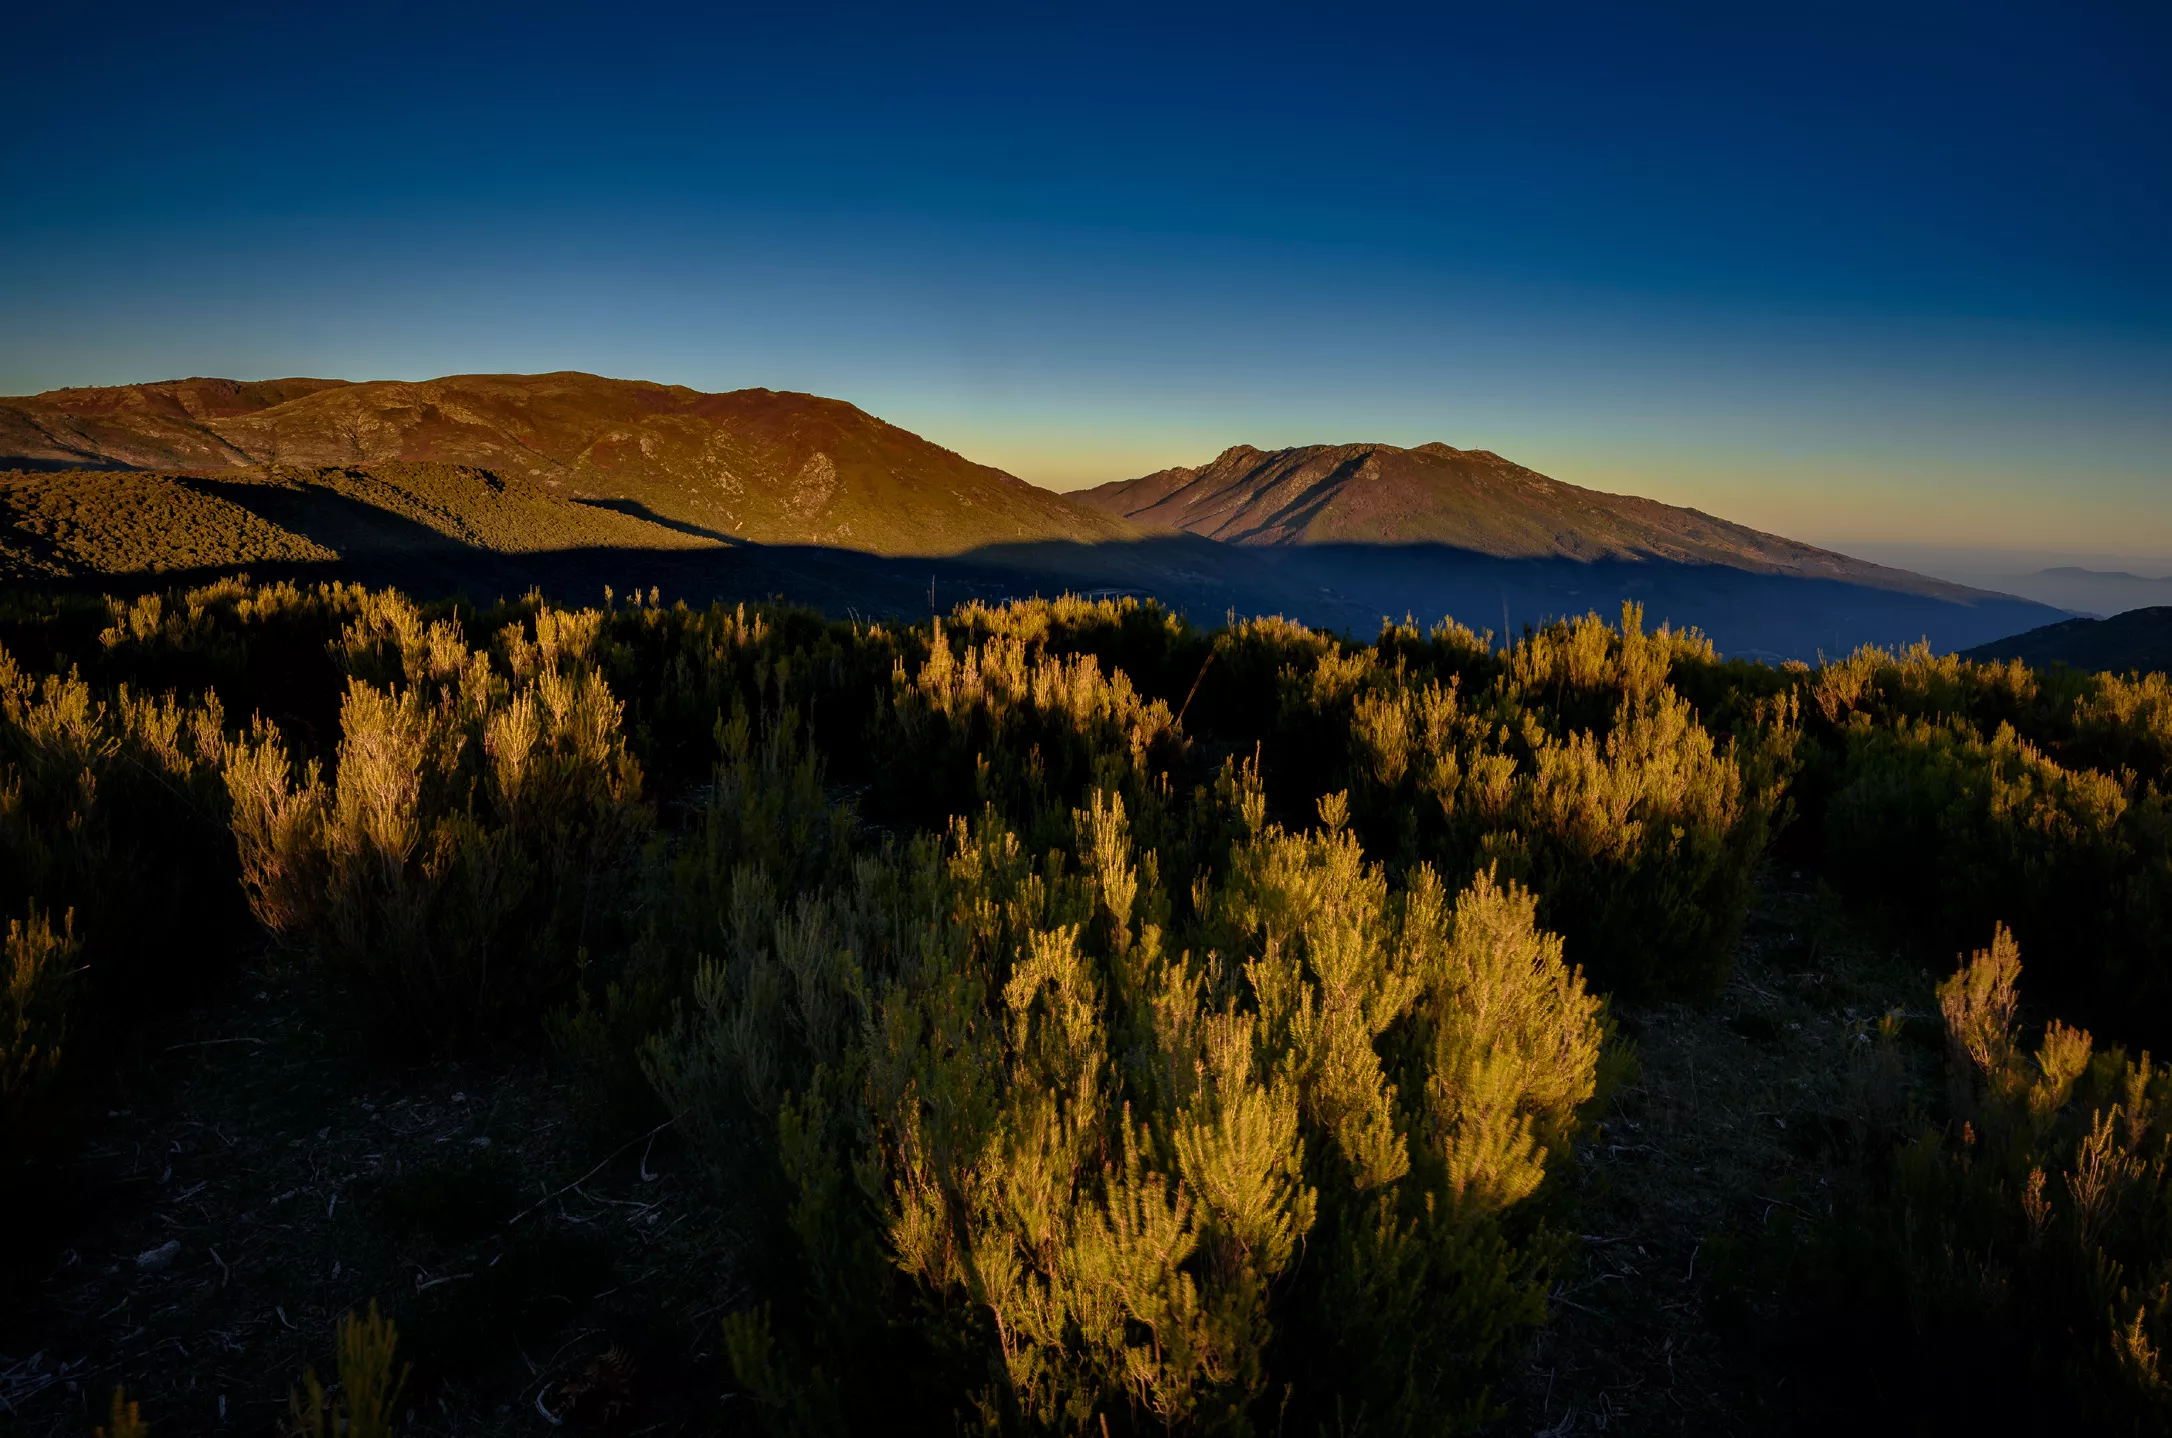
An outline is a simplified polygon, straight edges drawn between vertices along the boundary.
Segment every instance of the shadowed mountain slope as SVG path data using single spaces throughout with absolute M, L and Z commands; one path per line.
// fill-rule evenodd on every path
M 1133 526 L 938 446 L 841 401 L 759 389 L 719 394 L 569 372 L 534 376 L 456 376 L 423 382 L 185 380 L 105 389 L 71 389 L 0 401 L 0 469 L 127 468 L 212 472 L 269 465 L 353 469 L 399 461 L 464 466 L 532 482 L 564 498 L 614 501 L 698 530 L 771 543 L 820 543 L 884 553 L 944 555 L 988 543 L 1042 539 L 1097 540 L 1130 536 Z
M 2059 664 L 2090 671 L 2172 672 L 2172 605 L 2130 610 L 2107 619 L 2075 618 L 2023 632 L 1965 651 L 1965 657 L 1981 660 L 2021 659 L 2033 668 Z

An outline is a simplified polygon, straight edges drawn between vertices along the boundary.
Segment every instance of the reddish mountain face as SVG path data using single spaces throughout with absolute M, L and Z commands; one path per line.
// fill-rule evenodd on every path
M 1177 530 L 1237 544 L 1275 546 L 1335 544 L 1442 545 L 1499 559 L 1656 560 L 1913 588 L 1933 582 L 1681 508 L 1638 497 L 1606 494 L 1558 481 L 1489 452 L 1432 443 L 1410 449 L 1377 444 L 1302 447 L 1269 452 L 1239 445 L 1200 468 L 1175 468 L 1077 493 L 1074 499 L 1150 529 Z
M 841 401 L 759 389 L 711 395 L 682 387 L 563 373 L 533 376 L 457 376 L 417 383 L 284 380 L 252 384 L 200 379 L 106 389 L 74 389 L 0 401 L 0 466 L 160 469 L 208 472 L 257 466 L 362 467 L 394 461 L 459 465 L 532 480 L 567 498 L 609 500 L 683 526 L 770 543 L 820 543 L 887 553 L 951 553 L 990 543 L 1046 539 L 1097 540 L 1131 535 L 1129 524 L 942 448 Z

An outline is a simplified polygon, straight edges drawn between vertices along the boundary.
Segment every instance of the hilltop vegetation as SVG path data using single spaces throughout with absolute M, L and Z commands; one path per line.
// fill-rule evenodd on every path
M 404 560 L 473 549 L 508 555 L 585 548 L 694 549 L 719 543 L 617 512 L 575 505 L 531 482 L 451 465 L 393 463 L 371 469 L 245 470 L 213 478 L 162 473 L 68 471 L 0 476 L 0 581 L 187 574 L 243 567 L 324 566 L 345 558 Z
M 1565 1314 L 1588 1326 L 1603 1181 L 1651 1102 L 1632 1033 L 1729 997 L 1774 850 L 1830 881 L 1824 926 L 1876 936 L 1848 967 L 1814 943 L 1790 960 L 1801 993 L 1882 992 L 1891 1010 L 1834 1007 L 1835 1049 L 1787 1059 L 1840 1074 L 1770 1181 L 1699 1231 L 1638 1230 L 1689 1255 L 1682 1354 L 1737 1420 L 1812 1425 L 1874 1401 L 1898 1428 L 1930 1432 L 1965 1389 L 1968 1410 L 2152 1432 L 2166 1422 L 2168 1100 L 2149 1054 L 2171 1029 L 2172 705 L 2163 676 L 2083 675 L 1869 650 L 1819 670 L 1725 661 L 1697 634 L 1582 618 L 1499 640 L 1451 623 L 1352 642 L 1272 619 L 1207 631 L 1136 601 L 971 604 L 917 626 L 840 622 L 791 608 L 417 604 L 391 590 L 232 582 L 132 600 L 15 595 L 0 612 L 0 902 L 8 917 L 0 1081 L 18 1286 L 42 1356 L 0 1330 L 37 1432 L 67 1427 L 56 1372 L 127 1383 L 155 1428 L 185 1429 L 216 1391 L 276 1399 L 338 1315 L 378 1298 L 398 1330 L 344 1329 L 356 1365 L 403 1344 L 429 1424 L 497 1426 L 492 1404 L 761 1430 L 1476 1432 L 1528 1402 L 1524 1357 Z M 154 1072 L 191 1102 L 153 1131 L 198 1177 L 182 1218 L 147 1174 L 143 1239 L 106 1238 L 94 1187 Z M 264 1213 L 310 1193 L 277 1227 L 331 1247 L 264 1257 Z M 1727 1042 L 1784 1043 L 1779 1023 L 1750 1012 Z M 1832 1403 L 1766 1407 L 1777 1384 Z M 42 1352 L 100 1355 L 55 1371 Z
M 569 372 L 545 375 L 455 376 L 418 383 L 287 380 L 250 385 L 210 379 L 57 392 L 0 401 L 0 466 L 152 469 L 208 473 L 268 466 L 342 472 L 417 464 L 483 470 L 537 493 L 628 504 L 673 523 L 762 543 L 827 544 L 884 553 L 953 554 L 981 545 L 1020 540 L 1101 540 L 1131 536 L 1131 527 L 987 466 L 979 465 L 838 400 L 758 389 L 719 394 Z

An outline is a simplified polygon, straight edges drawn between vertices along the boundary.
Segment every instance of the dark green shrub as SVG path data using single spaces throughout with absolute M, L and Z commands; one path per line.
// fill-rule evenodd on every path
M 335 767 L 327 779 L 313 763 L 296 774 L 280 736 L 261 725 L 225 766 L 245 884 L 259 919 L 283 940 L 305 943 L 378 1013 L 386 1037 L 425 1044 L 456 1043 L 530 1023 L 571 994 L 581 952 L 611 931 L 630 870 L 649 827 L 639 767 L 625 748 L 618 705 L 590 659 L 601 615 L 540 609 L 528 628 L 500 632 L 500 666 L 468 645 L 450 619 L 423 625 L 403 600 L 380 596 L 344 641 L 352 665 L 381 672 L 396 661 L 405 683 L 381 687 L 359 677 L 348 682 Z
M 1942 1432 L 1955 1428 L 2157 1434 L 2172 1424 L 2172 1390 L 2163 1353 L 2172 1325 L 2172 1083 L 2150 1060 L 2095 1048 L 2089 1034 L 2052 1020 L 2031 1050 L 2017 1036 L 2019 949 L 2005 928 L 1939 988 L 1948 1051 L 1946 1102 L 1933 1110 L 1902 1106 L 1900 1086 L 1867 1084 L 1859 1178 L 1831 1214 L 1784 1239 L 1767 1239 L 1783 1288 L 1769 1350 L 1803 1396 L 1789 1414 L 1807 1432 L 1858 1419 L 1867 1404 L 1893 1431 Z M 1899 1072 L 1899 1023 L 1887 1022 L 1865 1068 Z
M 2172 823 L 2163 794 L 2099 772 L 2062 767 L 2004 726 L 1986 740 L 1962 723 L 1901 720 L 1890 726 L 1858 721 L 1849 726 L 1824 822 L 1826 852 L 1833 874 L 1857 892 L 1878 897 L 1928 945 L 1942 946 L 2003 918 L 2037 957 L 2035 970 L 2049 998 L 2123 1034 L 2155 1037 L 2172 1024 L 2172 973 L 2168 973 L 2167 921 L 2172 919 Z

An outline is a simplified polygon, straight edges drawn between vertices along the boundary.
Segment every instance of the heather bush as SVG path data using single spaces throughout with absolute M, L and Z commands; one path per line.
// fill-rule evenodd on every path
M 2121 677 L 2113 674 L 2096 675 L 2083 696 L 2076 701 L 2073 719 L 2073 737 L 2067 748 L 2077 761 L 2108 772 L 2128 771 L 2160 790 L 2172 789 L 2172 679 L 2161 673 Z
M 1424 639 L 1408 626 L 1389 626 L 1372 649 L 1351 648 L 1279 621 L 1254 621 L 1227 631 L 1225 671 L 1254 688 L 1278 665 L 1278 703 L 1252 706 L 1275 715 L 1265 768 L 1283 810 L 1347 787 L 1355 826 L 1371 850 L 1403 866 L 1424 863 L 1460 876 L 1493 866 L 1533 887 L 1545 922 L 1565 936 L 1579 962 L 1605 987 L 1635 992 L 1710 991 L 1723 982 L 1759 865 L 1780 820 L 1796 742 L 1795 705 L 1784 690 L 1737 700 L 1735 732 L 1715 735 L 1671 684 L 1672 672 L 1716 663 L 1709 643 L 1695 634 L 1645 633 L 1632 605 L 1617 629 L 1592 617 L 1550 625 L 1496 655 L 1485 637 L 1446 623 Z
M 2054 1019 L 2025 1043 L 2019 1021 L 2020 948 L 2002 926 L 1988 950 L 1978 951 L 1938 988 L 1947 1048 L 1944 1104 L 1894 1108 L 1895 1086 L 1877 1087 L 1888 1101 L 1858 1116 L 1867 1138 L 1853 1195 L 1801 1238 L 1786 1268 L 1783 1348 L 1812 1399 L 1798 1417 L 1814 1428 L 1871 1404 L 1899 1431 L 1942 1431 L 1955 1426 L 2140 1434 L 2166 1431 L 2172 1412 L 2164 1348 L 2172 1328 L 2172 1085 L 2146 1052 L 2137 1061 Z M 1898 1023 L 1887 1022 L 1866 1065 L 1898 1070 Z M 1818 1387 L 1837 1372 L 1850 1375 L 1844 1391 Z
M 32 903 L 25 918 L 9 918 L 4 946 L 0 946 L 0 972 L 6 986 L 0 992 L 0 1137 L 11 1151 L 21 1152 L 29 1129 L 45 1116 L 40 1110 L 58 1076 L 70 1019 L 70 995 L 78 952 L 72 913 L 65 915 L 57 933 L 49 917 Z
M 225 752 L 224 712 L 215 694 L 199 700 L 141 694 L 126 686 L 99 691 L 74 671 L 33 676 L 0 650 L 0 901 L 12 915 L 34 901 L 55 912 L 74 911 L 97 1002 L 109 1013 L 147 1013 L 195 991 L 224 963 L 238 934 L 233 849 L 226 835 L 225 796 L 217 775 Z
M 1037 835 L 1065 828 L 1069 810 L 1094 786 L 1118 789 L 1138 811 L 1181 761 L 1186 745 L 1165 702 L 1141 697 L 1124 671 L 1104 672 L 1092 654 L 1051 655 L 1001 631 L 954 649 L 940 622 L 936 622 L 925 661 L 911 669 L 902 655 L 894 662 L 888 704 L 878 713 L 871 740 L 887 757 L 872 800 L 883 812 L 939 829 L 948 818 L 988 804 Z
M 2161 1034 L 2172 1017 L 2165 934 L 2172 915 L 2172 819 L 2164 793 L 2099 771 L 2063 767 L 2005 725 L 1985 739 L 1964 722 L 1902 719 L 1885 726 L 1858 719 L 1847 727 L 1822 825 L 1829 868 L 1856 892 L 1884 900 L 1900 922 L 1937 947 L 2003 918 L 2036 956 L 2041 987 L 2055 1000 L 2132 1035 Z
M 601 615 L 541 609 L 530 624 L 499 631 L 496 656 L 469 647 L 455 619 L 424 620 L 395 596 L 379 596 L 340 641 L 349 667 L 383 679 L 350 678 L 342 706 L 338 752 L 329 777 L 314 762 L 296 767 L 277 731 L 259 724 L 225 766 L 245 886 L 258 919 L 279 939 L 304 944 L 381 1014 L 389 1034 L 434 1044 L 455 1043 L 528 1022 L 570 993 L 580 953 L 612 930 L 620 891 L 649 826 L 638 765 L 625 748 L 618 705 L 592 662 Z
M 1482 877 L 1457 899 L 1428 868 L 1395 885 L 1365 858 L 1336 803 L 1303 834 L 1271 823 L 1257 782 L 1232 769 L 1202 802 L 1225 811 L 1226 860 L 1139 847 L 1120 793 L 1090 787 L 1060 842 L 1037 852 L 991 807 L 943 837 L 869 846 L 821 884 L 787 895 L 758 856 L 735 868 L 722 940 L 701 963 L 685 1018 L 648 1045 L 650 1074 L 751 1228 L 764 1301 L 727 1325 L 734 1370 L 779 1431 L 825 1431 L 868 1421 L 1019 1431 L 1225 1429 L 1330 1422 L 1346 1402 L 1381 1429 L 1442 1432 L 1486 1416 L 1485 1375 L 1502 1339 L 1542 1317 L 1542 1244 L 1518 1217 L 1592 1092 L 1601 1032 L 1597 1008 L 1522 891 Z M 1198 875 L 1180 891 L 1162 882 L 1173 868 Z

